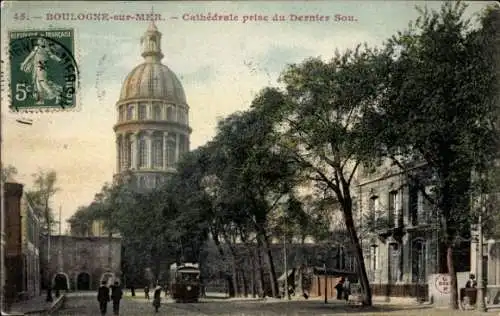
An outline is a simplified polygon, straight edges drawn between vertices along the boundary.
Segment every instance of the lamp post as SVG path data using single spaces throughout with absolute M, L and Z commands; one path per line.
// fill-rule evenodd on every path
M 477 269 L 477 276 L 478 280 L 477 291 L 477 309 L 482 312 L 486 312 L 487 308 L 485 302 L 485 292 L 483 274 L 483 240 L 482 215 L 480 213 L 478 223 L 478 248 L 479 263 Z M 484 210 L 484 200 L 481 208 L 481 212 L 485 211 Z
M 323 265 L 324 271 L 324 302 L 326 304 L 328 303 L 327 296 L 327 278 L 326 261 Z
M 285 232 L 283 240 L 284 252 L 284 268 L 285 272 L 284 289 L 284 295 L 290 299 L 288 288 L 288 275 L 287 260 L 286 241 L 286 234 Z

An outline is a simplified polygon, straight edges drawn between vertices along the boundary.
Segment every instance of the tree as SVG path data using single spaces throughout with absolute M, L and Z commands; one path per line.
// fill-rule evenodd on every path
M 378 140 L 381 155 L 390 159 L 404 171 L 408 170 L 408 162 L 423 161 L 432 174 L 435 187 L 432 197 L 426 193 L 422 181 L 413 174 L 408 173 L 411 179 L 416 182 L 426 199 L 438 208 L 441 228 L 446 249 L 447 269 L 451 279 L 451 308 L 458 309 L 458 299 L 456 271 L 453 255 L 457 244 L 465 238 L 469 238 L 468 234 L 471 217 L 470 194 L 474 185 L 471 172 L 482 173 L 491 167 L 490 162 L 494 161 L 498 144 L 496 139 L 497 105 L 494 100 L 495 87 L 493 57 L 490 47 L 493 31 L 484 17 L 480 29 L 472 29 L 470 23 L 463 18 L 465 4 L 446 2 L 440 12 L 423 10 L 415 25 L 391 38 L 386 44 L 384 53 L 380 54 L 376 64 L 381 78 L 377 101 L 365 117 L 369 118 L 365 132 Z
M 55 220 L 54 212 L 51 206 L 51 200 L 53 197 L 60 189 L 56 187 L 57 177 L 56 171 L 52 170 L 47 171 L 39 170 L 38 172 L 32 175 L 34 180 L 33 189 L 26 192 L 27 197 L 33 205 L 35 211 L 36 211 L 42 222 L 42 228 L 45 233 L 53 233 L 55 225 L 53 225 L 59 222 Z
M 249 226 L 256 232 L 259 249 L 264 249 L 270 271 L 272 296 L 278 296 L 278 290 L 275 269 L 269 244 L 269 237 L 267 229 L 268 216 L 287 195 L 291 193 L 298 170 L 292 161 L 283 153 L 273 150 L 276 139 L 273 123 L 266 118 L 258 109 L 234 114 L 219 123 L 218 132 L 212 143 L 214 150 L 213 154 L 212 175 L 217 181 L 213 181 L 216 188 L 216 210 L 219 219 L 224 219 L 218 229 L 223 233 L 228 231 L 220 228 L 225 226 L 247 231 Z M 265 284 L 263 277 L 261 272 L 261 282 Z M 258 97 L 252 103 L 260 102 Z
M 12 181 L 14 176 L 16 176 L 18 172 L 18 171 L 14 166 L 10 165 L 9 165 L 4 168 L 3 166 L 1 172 L 2 172 L 1 177 L 1 181 L 5 182 Z
M 343 54 L 338 53 L 329 63 L 316 58 L 309 59 L 298 65 L 291 65 L 282 73 L 281 80 L 287 88 L 285 94 L 276 89 L 267 88 L 261 92 L 261 101 L 258 106 L 267 117 L 271 117 L 280 136 L 279 148 L 289 153 L 314 185 L 322 186 L 335 197 L 340 206 L 356 260 L 358 272 L 363 293 L 363 305 L 372 305 L 371 293 L 362 252 L 353 218 L 353 202 L 351 188 L 359 164 L 370 159 L 372 148 L 370 141 L 360 131 L 360 127 L 363 111 L 370 103 L 375 101 L 377 80 L 375 69 L 371 67 L 372 53 L 367 49 L 361 49 L 359 45 L 354 51 L 348 51 Z

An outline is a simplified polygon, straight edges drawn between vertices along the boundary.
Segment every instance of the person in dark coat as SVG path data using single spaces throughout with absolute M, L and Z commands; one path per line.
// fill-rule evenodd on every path
M 123 293 L 121 287 L 120 287 L 118 282 L 115 281 L 114 284 L 111 289 L 111 297 L 113 304 L 113 314 L 115 315 L 119 315 L 119 311 L 120 301 L 123 295 Z
M 343 296 L 343 286 L 345 279 L 343 276 L 336 285 L 335 287 L 336 291 L 336 296 L 337 300 L 342 300 Z
M 147 284 L 144 288 L 145 297 L 149 302 L 150 297 L 149 292 L 149 287 Z
M 106 281 L 102 281 L 101 285 L 98 290 L 98 294 L 97 299 L 99 303 L 101 314 L 102 316 L 106 315 L 108 301 L 109 303 L 110 299 L 111 301 L 109 288 L 106 285 Z
M 157 314 L 161 303 L 161 295 L 162 289 L 160 285 L 158 283 L 156 287 L 154 290 L 153 301 L 153 305 L 155 309 L 155 311 Z

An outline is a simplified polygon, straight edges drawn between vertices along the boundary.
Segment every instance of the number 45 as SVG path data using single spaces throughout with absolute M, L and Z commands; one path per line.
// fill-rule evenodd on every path
M 16 93 L 15 97 L 17 101 L 25 101 L 27 97 L 27 93 L 31 92 L 31 87 L 25 83 L 17 83 L 16 86 Z

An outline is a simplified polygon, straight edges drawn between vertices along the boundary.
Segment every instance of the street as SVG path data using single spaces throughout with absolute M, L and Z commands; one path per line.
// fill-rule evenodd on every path
M 120 315 L 139 315 L 143 316 L 154 315 L 185 315 L 190 316 L 215 315 L 219 316 L 230 315 L 250 315 L 254 316 L 273 315 L 347 315 L 351 314 L 358 315 L 429 316 L 474 315 L 483 315 L 473 311 L 465 312 L 434 309 L 430 306 L 386 305 L 380 305 L 367 309 L 362 309 L 356 306 L 346 306 L 343 302 L 333 301 L 326 305 L 320 300 L 283 301 L 273 300 L 232 300 L 216 299 L 206 300 L 198 303 L 182 304 L 170 302 L 163 303 L 158 314 L 155 314 L 151 303 L 142 297 L 133 298 L 127 295 L 121 302 Z M 98 303 L 93 292 L 75 293 L 69 294 L 64 309 L 52 315 L 64 316 L 80 316 L 88 315 L 94 316 L 99 315 Z M 107 315 L 112 315 L 112 307 L 110 303 Z M 483 314 L 496 316 L 497 312 Z

